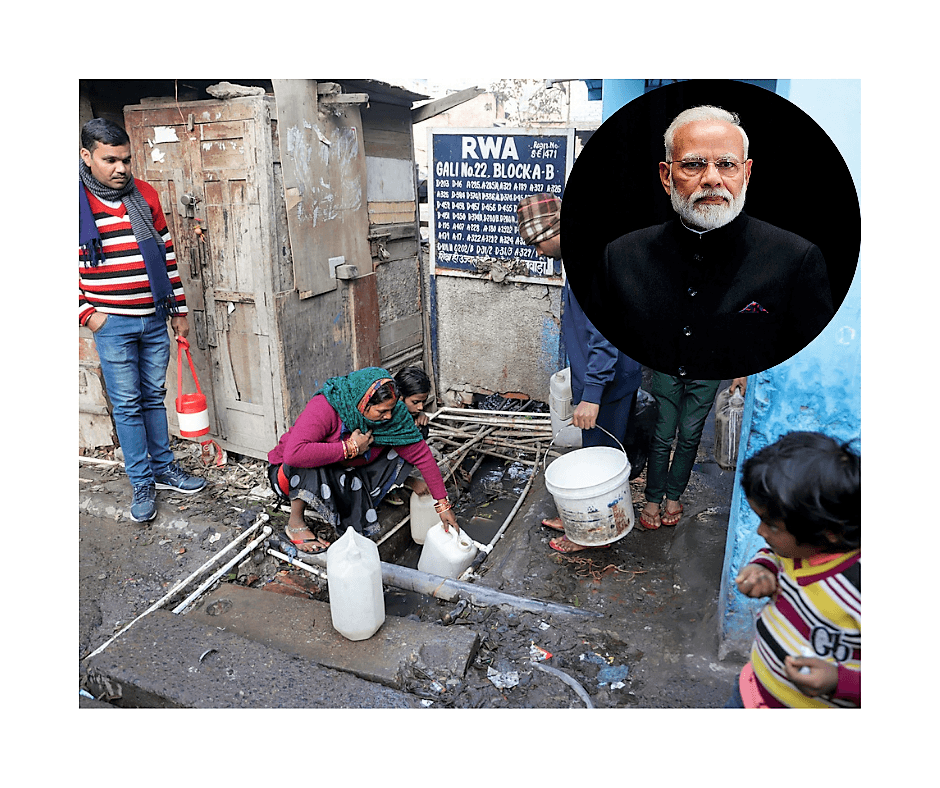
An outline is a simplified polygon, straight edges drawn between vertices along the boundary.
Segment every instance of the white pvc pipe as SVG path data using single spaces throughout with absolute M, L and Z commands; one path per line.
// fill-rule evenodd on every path
M 311 566 L 301 561 L 294 559 L 279 551 L 272 548 L 267 548 L 267 554 L 286 562 L 298 568 L 305 570 L 322 579 L 327 579 L 327 575 L 322 569 Z
M 205 590 L 220 578 L 232 567 L 260 545 L 265 540 L 274 532 L 270 526 L 265 526 L 262 530 L 262 535 L 258 537 L 246 546 L 243 550 L 203 583 L 200 587 L 175 608 L 171 611 L 176 614 L 180 613 Z
M 492 550 L 505 531 L 527 495 L 531 487 L 538 470 L 539 453 L 537 452 L 535 466 L 522 493 L 500 528 L 493 537 L 488 545 L 484 546 L 474 542 L 481 551 L 488 555 Z M 458 579 L 464 580 L 473 574 L 473 565 L 470 566 L 462 573 Z
M 103 650 L 138 621 L 160 607 L 194 579 L 208 567 L 222 557 L 225 553 L 234 548 L 236 544 L 244 539 L 269 519 L 267 513 L 260 513 L 254 523 L 234 540 L 217 553 L 185 579 L 176 583 L 171 590 L 144 612 L 138 616 L 107 641 L 90 654 L 86 655 L 85 659 L 95 656 Z

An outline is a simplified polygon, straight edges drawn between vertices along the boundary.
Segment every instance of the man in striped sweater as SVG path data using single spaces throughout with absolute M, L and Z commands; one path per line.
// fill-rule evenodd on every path
M 189 332 L 186 303 L 167 224 L 156 191 L 148 184 L 131 176 L 130 138 L 120 126 L 106 119 L 93 119 L 82 128 L 80 153 L 79 322 L 93 332 L 120 445 L 123 449 L 126 471 L 133 487 L 132 519 L 143 523 L 156 517 L 156 487 L 192 494 L 204 488 L 206 480 L 186 474 L 176 463 L 170 446 L 165 405 L 165 380 L 170 351 L 167 317 L 175 335 L 185 337 Z
M 861 706 L 860 457 L 828 436 L 812 432 L 791 432 L 749 458 L 743 467 L 742 486 L 750 506 L 761 519 L 757 533 L 768 543 L 736 577 L 737 590 L 752 598 L 771 597 L 756 622 L 756 636 L 749 663 L 743 670 L 728 707 L 757 707 L 852 708 Z

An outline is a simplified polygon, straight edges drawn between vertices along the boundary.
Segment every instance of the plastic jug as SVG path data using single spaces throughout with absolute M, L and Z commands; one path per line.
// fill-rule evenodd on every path
M 445 532 L 442 524 L 438 523 L 428 530 L 418 563 L 418 570 L 443 577 L 456 578 L 469 567 L 478 552 L 473 542 L 462 532 L 458 533 L 455 528 Z
M 570 368 L 566 368 L 552 375 L 550 379 L 550 396 L 549 401 L 552 433 L 555 437 L 553 443 L 558 446 L 582 447 L 582 439 L 581 430 L 571 425 L 573 413 Z
M 379 552 L 376 544 L 349 527 L 344 535 L 329 547 L 326 554 L 330 607 L 333 627 L 346 638 L 355 641 L 370 638 L 385 621 L 385 608 Z
M 734 470 L 736 466 L 743 419 L 744 399 L 737 388 L 733 395 L 729 387 L 718 394 L 715 407 L 716 412 L 714 453 L 717 464 L 725 470 Z
M 434 508 L 435 502 L 432 495 L 422 495 L 412 492 L 410 500 L 410 514 L 411 534 L 414 541 L 418 544 L 423 545 L 428 531 L 431 527 L 440 522 L 440 518 Z

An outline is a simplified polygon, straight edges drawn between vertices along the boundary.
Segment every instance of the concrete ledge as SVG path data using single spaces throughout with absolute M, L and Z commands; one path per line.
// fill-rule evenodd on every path
M 224 585 L 202 599 L 197 608 L 185 613 L 185 617 L 250 639 L 330 668 L 350 673 L 367 680 L 398 689 L 403 687 L 402 670 L 414 664 L 441 682 L 449 678 L 462 679 L 479 645 L 479 635 L 462 627 L 447 627 L 390 616 L 370 639 L 351 642 L 333 629 L 329 605 L 321 602 L 233 585 Z
M 118 702 L 122 707 L 175 708 L 414 708 L 420 706 L 414 696 L 374 684 L 347 673 L 329 670 L 307 660 L 182 615 L 158 610 L 142 619 L 101 653 L 86 661 L 83 687 L 98 699 Z

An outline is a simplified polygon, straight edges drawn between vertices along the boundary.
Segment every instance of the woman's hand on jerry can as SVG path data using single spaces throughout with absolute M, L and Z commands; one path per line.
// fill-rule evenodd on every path
M 439 514 L 441 522 L 445 532 L 449 532 L 449 528 L 453 527 L 458 534 L 460 531 L 457 521 L 452 509 L 449 509 Z

